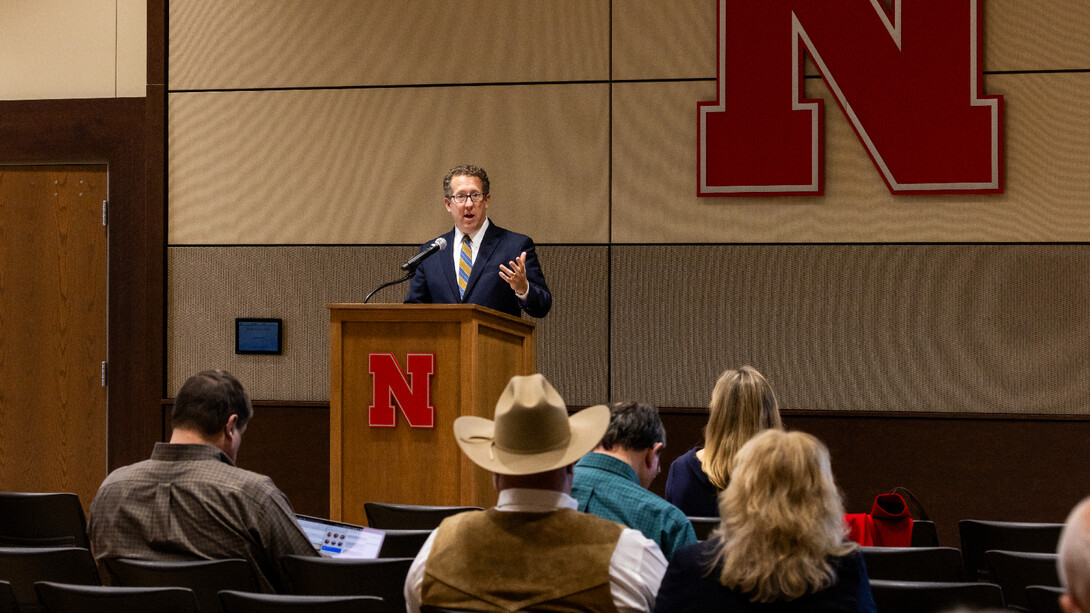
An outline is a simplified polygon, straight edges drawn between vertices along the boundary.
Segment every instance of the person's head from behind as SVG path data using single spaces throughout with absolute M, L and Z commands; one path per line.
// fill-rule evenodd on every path
M 545 489 L 570 493 L 573 466 L 580 457 L 592 450 L 601 439 L 609 424 L 609 409 L 603 405 L 588 407 L 569 417 L 566 404 L 550 383 L 540 374 L 512 377 L 497 402 L 493 420 L 475 416 L 461 416 L 454 421 L 454 432 L 458 445 L 472 462 L 493 473 L 497 489 L 518 488 Z
M 1090 498 L 1085 498 L 1072 509 L 1065 523 L 1058 546 L 1058 566 L 1059 576 L 1067 592 L 1060 599 L 1060 604 L 1067 613 L 1090 613 Z
M 844 508 L 832 474 L 829 452 L 819 440 L 806 433 L 768 429 L 756 435 L 739 450 L 729 486 L 719 496 L 720 525 L 715 534 L 717 541 L 717 562 L 722 562 L 721 584 L 749 595 L 752 601 L 792 600 L 833 585 L 836 577 L 828 558 L 844 556 L 856 547 L 845 539 Z
M 746 442 L 760 431 L 770 428 L 782 429 L 782 423 L 776 398 L 771 386 L 765 377 L 750 365 L 723 372 L 716 384 L 709 407 L 710 411 L 709 419 L 704 429 L 704 450 L 703 467 L 713 485 L 720 489 L 725 488 L 731 477 L 735 455 Z
M 172 429 L 190 434 L 221 449 L 234 461 L 236 457 L 242 434 L 253 414 L 252 403 L 242 384 L 229 373 L 223 370 L 206 370 L 192 376 L 183 384 L 176 397 L 171 416 Z
M 595 450 L 608 453 L 624 460 L 635 470 L 642 486 L 648 488 L 660 470 L 660 455 L 666 443 L 666 433 L 657 408 L 637 401 L 623 401 L 610 404 L 610 422 L 605 434 Z

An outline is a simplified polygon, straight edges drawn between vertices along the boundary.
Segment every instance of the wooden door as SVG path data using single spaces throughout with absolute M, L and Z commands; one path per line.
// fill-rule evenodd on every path
M 102 383 L 102 364 L 107 354 L 107 230 L 103 223 L 103 202 L 107 197 L 107 171 L 104 165 L 68 166 L 0 166 L 0 489 L 15 491 L 67 491 L 77 493 L 86 509 L 107 471 L 106 438 L 106 390 Z

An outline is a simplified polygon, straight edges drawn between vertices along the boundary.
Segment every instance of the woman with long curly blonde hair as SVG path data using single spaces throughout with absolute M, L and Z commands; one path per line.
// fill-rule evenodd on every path
M 828 449 L 810 434 L 769 429 L 753 437 L 736 455 L 730 484 L 719 498 L 720 524 L 710 540 L 680 550 L 671 561 L 656 601 L 655 611 L 671 612 L 700 611 L 803 611 L 817 613 L 831 611 L 873 613 L 876 609 L 861 554 L 855 544 L 845 539 L 844 508 L 832 475 Z
M 670 465 L 665 490 L 665 498 L 689 516 L 702 517 L 714 517 L 718 515 L 717 495 L 729 484 L 735 454 L 748 440 L 760 431 L 770 428 L 783 429 L 775 395 L 766 377 L 749 365 L 723 372 L 716 384 L 709 407 L 709 420 L 704 429 L 704 444 L 688 451 Z

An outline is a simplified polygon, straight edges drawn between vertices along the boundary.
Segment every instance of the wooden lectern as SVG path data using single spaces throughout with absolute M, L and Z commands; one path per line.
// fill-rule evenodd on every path
M 496 496 L 489 473 L 477 467 L 462 454 L 452 434 L 455 417 L 473 414 L 492 419 L 495 404 L 511 376 L 534 373 L 534 323 L 476 305 L 329 304 L 330 316 L 330 518 L 365 525 L 364 503 L 372 501 L 409 504 L 493 506 Z M 391 387 L 409 388 L 418 395 L 426 384 L 422 379 L 430 380 L 430 404 L 434 409 L 434 427 L 411 427 L 397 400 L 386 402 Z M 380 385 L 378 405 L 394 405 L 395 411 L 374 413 L 393 417 L 393 427 L 371 427 L 369 419 L 375 399 L 375 380 L 370 363 L 389 362 L 391 355 L 401 372 L 394 385 Z M 433 356 L 433 375 L 412 376 L 407 365 L 408 355 Z

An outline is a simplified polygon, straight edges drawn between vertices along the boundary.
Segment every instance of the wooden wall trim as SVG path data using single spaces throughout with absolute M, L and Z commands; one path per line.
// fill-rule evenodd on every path
M 167 74 L 167 9 L 166 0 L 147 0 L 147 84 L 165 86 Z
M 60 100 L 0 101 L 0 164 L 107 163 L 110 200 L 108 316 L 109 334 L 107 356 L 109 363 L 107 456 L 110 469 L 145 458 L 162 430 L 155 407 L 162 393 L 163 319 L 163 259 L 165 251 L 161 201 L 148 194 L 145 130 L 150 118 L 144 98 Z

